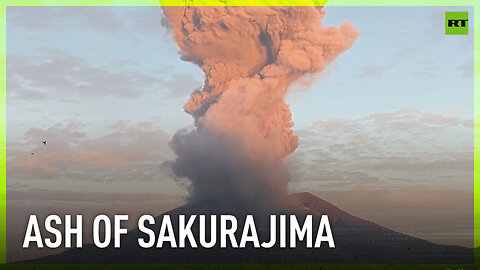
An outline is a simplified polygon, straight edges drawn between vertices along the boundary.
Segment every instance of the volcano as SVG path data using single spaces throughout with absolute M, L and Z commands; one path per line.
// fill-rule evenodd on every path
M 52 255 L 29 261 L 26 263 L 120 263 L 124 264 L 137 263 L 285 263 L 406 263 L 441 263 L 468 264 L 473 263 L 473 249 L 463 247 L 437 244 L 396 232 L 370 221 L 359 218 L 349 214 L 330 203 L 309 193 L 296 193 L 289 196 L 294 205 L 286 209 L 270 209 L 268 214 L 294 214 L 301 219 L 307 215 L 312 215 L 314 219 L 320 220 L 321 215 L 328 215 L 335 240 L 335 248 L 330 248 L 326 245 L 316 248 L 308 248 L 299 244 L 296 248 L 276 248 L 266 249 L 249 246 L 244 249 L 237 249 L 214 247 L 210 249 L 189 247 L 181 249 L 168 247 L 147 249 L 143 249 L 138 246 L 137 239 L 145 236 L 137 227 L 123 236 L 121 248 L 114 248 L 113 244 L 105 249 L 100 249 L 91 244 L 86 245 L 82 248 L 72 249 L 57 255 Z M 214 200 L 208 200 L 200 203 L 190 204 L 174 209 L 156 217 L 156 221 L 161 220 L 163 215 L 169 214 L 174 221 L 178 215 L 223 214 L 231 214 L 239 217 L 251 212 L 244 208 L 237 202 L 233 202 Z M 266 228 L 260 225 L 258 229 L 259 235 L 268 233 Z M 149 227 L 155 231 L 159 231 L 160 221 Z M 199 232 L 192 229 L 194 234 Z

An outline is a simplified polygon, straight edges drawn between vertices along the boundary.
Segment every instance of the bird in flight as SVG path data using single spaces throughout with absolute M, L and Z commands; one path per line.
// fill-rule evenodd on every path
M 47 144 L 47 141 L 45 141 L 41 142 L 45 145 Z

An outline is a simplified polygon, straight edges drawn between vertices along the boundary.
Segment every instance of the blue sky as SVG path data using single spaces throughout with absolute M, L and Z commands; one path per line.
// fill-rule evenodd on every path
M 473 34 L 465 36 L 444 36 L 444 11 L 468 11 L 473 26 L 473 9 L 448 7 L 328 7 L 322 24 L 336 26 L 348 21 L 361 33 L 355 44 L 322 72 L 293 86 L 287 97 L 300 141 L 299 147 L 286 161 L 292 177 L 290 191 L 310 191 L 355 214 L 394 229 L 441 243 L 470 245 L 473 214 Z M 115 211 L 120 205 L 126 209 L 145 209 L 156 214 L 181 204 L 186 193 L 184 187 L 178 184 L 164 163 L 175 158 L 167 146 L 171 136 L 176 130 L 193 124 L 193 119 L 181 109 L 192 91 L 202 86 L 203 75 L 199 67 L 181 60 L 159 7 L 105 7 L 101 8 L 7 7 L 7 179 L 11 212 L 27 213 L 31 209 L 51 213 L 61 200 L 66 206 L 59 210 L 77 207 L 66 198 L 79 202 L 102 201 L 103 211 Z M 140 206 L 135 198 L 151 198 L 162 200 L 148 200 Z M 87 205 L 85 209 L 99 212 L 98 204 Z M 40 141 L 49 140 L 49 148 L 42 148 Z M 111 193 L 127 199 L 117 202 Z M 34 160 L 29 155 L 33 150 L 38 158 Z M 446 201 L 444 196 L 455 197 L 454 201 Z M 457 222 L 447 221 L 453 216 Z

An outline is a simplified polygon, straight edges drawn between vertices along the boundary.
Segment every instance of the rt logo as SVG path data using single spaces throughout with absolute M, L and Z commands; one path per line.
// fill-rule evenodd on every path
M 468 12 L 445 12 L 445 35 L 468 35 Z

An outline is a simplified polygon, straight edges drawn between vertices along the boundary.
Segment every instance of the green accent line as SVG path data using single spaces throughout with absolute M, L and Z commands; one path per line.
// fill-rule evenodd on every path
M 475 262 L 476 266 L 480 264 L 480 1 L 476 1 L 474 8 L 474 81 L 474 232 Z
M 0 1 L 0 31 L 1 35 L 0 50 L 0 264 L 6 262 L 6 6 L 5 1 Z
M 6 173 L 5 169 L 6 149 L 6 75 L 6 6 L 159 6 L 160 2 L 155 0 L 32 0 L 0 0 L 0 30 L 1 34 L 0 43 L 0 157 L 0 263 L 5 263 L 6 257 Z M 479 51 L 480 41 L 480 0 L 355 0 L 329 0 L 326 6 L 473 6 L 474 28 L 474 121 L 474 230 L 475 264 L 480 264 L 480 169 L 480 55 Z M 320 5 L 324 0 L 294 0 L 290 1 L 278 0 L 255 1 L 251 0 L 188 0 L 187 4 L 191 6 L 214 5 L 254 5 L 258 6 L 273 5 L 286 5 L 290 6 L 301 5 Z M 181 6 L 185 5 L 185 0 L 161 0 L 164 5 L 174 5 Z M 368 269 L 368 267 L 353 267 L 344 264 L 347 268 Z M 41 269 L 41 267 L 26 267 L 23 269 Z M 262 267 L 250 267 L 255 270 Z M 274 267 L 271 269 L 279 269 L 283 267 Z M 402 269 L 391 266 L 391 269 Z M 127 266 L 125 268 L 119 267 L 117 269 L 131 268 Z M 334 269 L 344 269 L 339 266 Z M 218 268 L 209 266 L 209 269 Z M 186 270 L 188 267 L 180 267 Z M 426 266 L 425 268 L 433 269 Z

